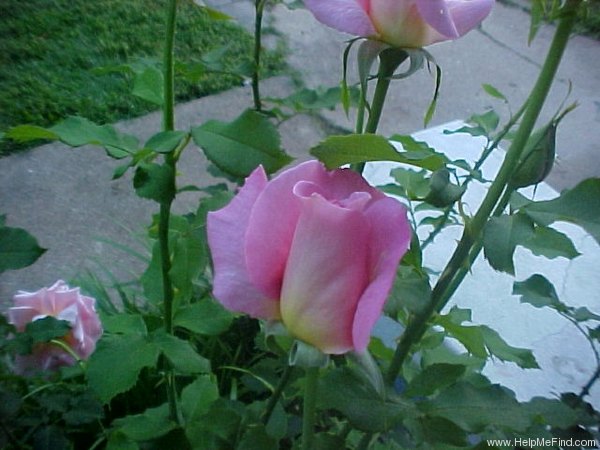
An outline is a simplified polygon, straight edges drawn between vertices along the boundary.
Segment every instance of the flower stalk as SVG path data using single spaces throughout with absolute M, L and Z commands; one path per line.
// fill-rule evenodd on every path
M 303 419 L 301 450 L 312 450 L 314 447 L 314 432 L 316 413 L 316 405 L 318 389 L 318 385 L 319 367 L 307 367 L 306 369 L 304 392 Z
M 403 52 L 400 57 L 396 49 L 389 49 L 381 52 L 379 56 L 379 66 L 376 86 L 369 112 L 369 116 L 364 131 L 365 134 L 372 134 L 376 133 L 380 120 L 391 81 L 395 71 L 409 55 Z M 364 117 L 364 97 L 367 93 L 362 91 L 356 128 L 357 132 L 362 133 Z M 350 166 L 359 173 L 362 173 L 366 164 L 363 162 Z
M 418 342 L 425 333 L 430 318 L 444 307 L 460 284 L 454 281 L 464 271 L 465 265 L 473 262 L 472 251 L 480 239 L 484 227 L 502 195 L 507 192 L 507 187 L 533 129 L 553 81 L 575 22 L 577 10 L 583 0 L 567 0 L 562 9 L 561 18 L 539 76 L 527 102 L 527 107 L 520 125 L 498 173 L 476 214 L 465 227 L 462 237 L 456 249 L 433 289 L 430 300 L 422 312 L 409 323 L 398 345 L 394 356 L 386 375 L 386 382 L 391 384 L 397 376 L 414 343 Z
M 163 116 L 163 131 L 173 131 L 175 127 L 174 102 L 175 97 L 174 90 L 174 43 L 177 7 L 177 0 L 171 0 L 167 3 L 165 44 L 163 58 L 164 81 Z M 170 277 L 171 261 L 169 246 L 169 229 L 172 203 L 173 199 L 169 198 L 160 203 L 158 235 L 161 260 L 161 271 L 163 284 L 164 320 L 166 334 L 173 334 L 173 314 L 174 292 L 172 282 Z M 166 376 L 167 393 L 170 417 L 176 423 L 181 423 L 174 372 L 168 364 Z M 176 160 L 174 155 L 170 153 L 165 155 L 165 165 L 171 168 L 172 178 L 170 182 L 175 186 Z
M 254 109 L 259 112 L 262 110 L 262 106 L 260 94 L 260 62 L 262 42 L 262 24 L 264 8 L 267 0 L 255 0 L 255 18 L 254 41 L 254 64 L 252 76 L 252 91 L 253 95 Z
M 279 382 L 268 401 L 262 420 L 265 425 L 268 423 L 274 410 L 277 403 L 281 397 L 286 386 L 291 376 L 294 366 L 287 364 Z

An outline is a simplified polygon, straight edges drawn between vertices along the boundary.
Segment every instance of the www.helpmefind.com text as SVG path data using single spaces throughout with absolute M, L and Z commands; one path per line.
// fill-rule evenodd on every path
M 510 439 L 493 439 L 487 440 L 487 444 L 492 447 L 496 446 L 501 447 L 506 446 L 510 447 L 531 448 L 547 447 L 572 448 L 600 448 L 600 442 L 594 439 L 577 439 L 571 438 L 567 439 L 555 438 L 517 438 Z

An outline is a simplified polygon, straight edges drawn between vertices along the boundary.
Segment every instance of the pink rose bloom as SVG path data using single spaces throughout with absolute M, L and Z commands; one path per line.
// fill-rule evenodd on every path
M 247 179 L 237 196 L 224 208 L 208 215 L 207 231 L 214 264 L 214 295 L 226 308 L 258 318 L 282 321 L 291 334 L 329 354 L 340 354 L 353 350 L 361 352 L 367 348 L 371 330 L 378 318 L 391 288 L 399 261 L 408 248 L 411 232 L 403 205 L 367 184 L 361 176 L 350 170 L 336 170 L 329 172 L 318 161 L 311 161 L 285 171 L 269 182 L 262 167 L 257 168 Z
M 98 316 L 95 310 L 95 302 L 93 298 L 81 295 L 78 288 L 70 288 L 64 281 L 60 280 L 48 288 L 43 288 L 36 292 L 32 293 L 21 291 L 14 296 L 14 306 L 8 309 L 9 322 L 15 326 L 18 332 L 24 331 L 28 323 L 50 316 L 70 323 L 72 329 L 61 339 L 81 359 L 87 359 L 95 349 L 96 343 L 102 333 L 102 327 Z M 16 359 L 16 371 L 22 374 L 37 370 L 55 370 L 62 366 L 75 364 L 75 360 L 69 353 L 55 344 L 47 343 L 35 344 L 31 355 L 19 355 Z
M 458 38 L 474 28 L 490 13 L 495 0 L 303 0 L 306 6 L 320 22 L 338 30 L 358 36 L 379 40 L 397 47 L 412 48 L 423 47 L 438 42 Z

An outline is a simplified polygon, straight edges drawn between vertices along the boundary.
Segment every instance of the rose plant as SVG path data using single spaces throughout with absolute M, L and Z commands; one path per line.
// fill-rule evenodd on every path
M 252 70 L 253 107 L 229 122 L 211 120 L 187 130 L 175 129 L 174 97 L 176 0 L 168 0 L 162 77 L 137 77 L 134 90 L 161 100 L 163 128 L 143 143 L 113 127 L 74 116 L 49 129 L 26 125 L 6 131 L 7 139 L 55 139 L 72 146 L 99 145 L 122 164 L 115 170 L 115 179 L 133 171 L 133 186 L 138 196 L 155 202 L 157 212 L 147 230 L 150 252 L 144 272 L 133 281 L 104 283 L 97 277 L 82 278 L 76 283 L 98 300 L 101 324 L 91 298 L 62 282 L 33 293 L 18 293 L 7 317 L 1 316 L 0 363 L 0 446 L 12 449 L 28 448 L 133 450 L 138 449 L 416 449 L 499 448 L 486 439 L 596 437 L 599 415 L 586 400 L 600 375 L 599 314 L 562 303 L 551 283 L 540 274 L 513 285 L 522 302 L 551 309 L 569 320 L 588 339 L 599 366 L 580 392 L 519 402 L 510 390 L 492 383 L 481 371 L 491 357 L 529 369 L 538 367 L 532 351 L 511 346 L 489 326 L 470 324 L 470 310 L 446 307 L 482 249 L 492 268 L 514 274 L 514 247 L 532 245 L 544 255 L 575 258 L 578 254 L 568 237 L 550 227 L 553 222 L 566 220 L 581 226 L 598 240 L 599 203 L 587 201 L 600 195 L 599 179 L 588 180 L 550 201 L 538 201 L 523 188 L 543 180 L 553 160 L 555 127 L 570 107 L 537 132 L 532 132 L 583 1 L 536 0 L 534 12 L 553 11 L 560 24 L 530 98 L 502 127 L 495 111 L 473 116 L 465 127 L 453 132 L 487 138 L 480 157 L 476 162 L 456 161 L 409 136 L 394 136 L 404 146 L 400 151 L 376 131 L 390 81 L 408 76 L 431 57 L 419 47 L 462 36 L 489 14 L 493 0 L 305 0 L 305 4 L 322 23 L 365 39 L 359 51 L 359 94 L 353 104 L 345 75 L 340 89 L 302 90 L 280 100 L 260 97 L 260 32 L 266 0 L 256 0 L 255 55 Z M 357 105 L 355 133 L 328 137 L 309 151 L 318 159 L 287 167 L 293 160 L 283 151 L 277 125 L 294 113 L 339 103 L 347 110 Z M 6 227 L 0 216 L 0 270 L 15 270 L 30 263 L 45 251 L 23 230 Z M 207 187 L 177 186 L 178 163 L 192 140 L 208 158 L 211 173 L 223 182 Z M 461 226 L 464 232 L 444 269 L 437 273 L 426 266 L 424 254 L 448 225 Z M 374 188 L 361 176 L 365 162 L 390 161 L 406 165 L 391 172 L 394 183 Z M 510 135 L 512 140 L 499 172 L 490 183 L 481 176 L 480 165 Z M 461 201 L 471 183 L 484 184 L 488 192 L 474 214 Z M 173 212 L 173 203 L 181 191 L 199 192 L 198 207 L 181 215 Z M 200 5 L 216 21 L 225 15 Z M 405 59 L 412 59 L 408 72 L 397 72 Z M 382 315 L 387 335 L 374 327 Z M 377 82 L 372 98 L 367 93 L 372 80 Z M 507 98 L 488 86 L 494 98 Z M 448 338 L 460 344 L 449 348 Z

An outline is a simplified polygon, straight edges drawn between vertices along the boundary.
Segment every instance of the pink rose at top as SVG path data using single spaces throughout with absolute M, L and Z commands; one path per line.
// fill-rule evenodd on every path
M 423 47 L 437 42 L 459 38 L 474 28 L 490 13 L 495 0 L 303 0 L 306 6 L 320 22 L 338 30 L 358 36 L 379 40 L 397 47 L 412 48 Z
M 14 306 L 8 309 L 9 322 L 15 326 L 18 332 L 24 331 L 28 323 L 50 316 L 60 320 L 65 320 L 71 325 L 71 329 L 61 340 L 81 359 L 86 360 L 95 350 L 96 343 L 102 333 L 102 327 L 98 316 L 95 310 L 95 299 L 80 294 L 79 288 L 70 288 L 64 281 L 60 280 L 48 288 L 44 288 L 32 293 L 20 291 L 14 296 Z M 16 359 L 16 373 L 26 374 L 36 370 L 47 371 L 55 370 L 62 366 L 75 364 L 73 356 L 56 344 L 48 343 L 35 344 L 31 355 L 19 355 Z
M 284 171 L 269 182 L 262 167 L 257 168 L 248 178 L 236 197 L 224 208 L 208 215 L 207 231 L 214 264 L 214 295 L 226 308 L 258 318 L 282 321 L 291 334 L 329 354 L 340 354 L 353 350 L 361 352 L 367 348 L 372 328 L 379 317 L 392 285 L 399 261 L 408 248 L 411 232 L 403 205 L 372 187 L 358 174 L 348 169 L 328 171 L 318 161 L 311 161 Z

